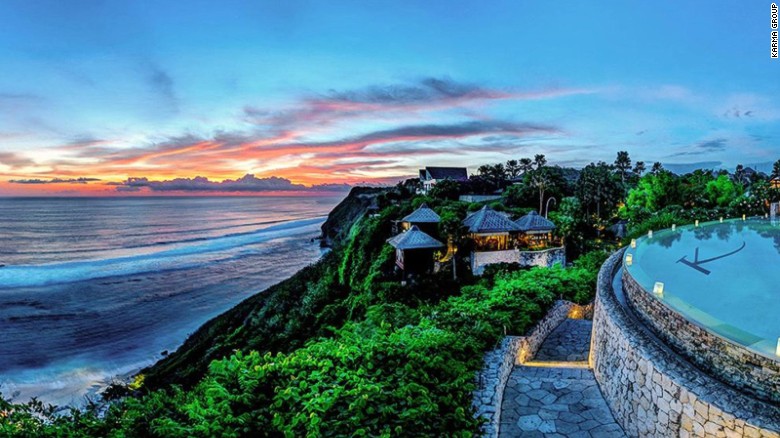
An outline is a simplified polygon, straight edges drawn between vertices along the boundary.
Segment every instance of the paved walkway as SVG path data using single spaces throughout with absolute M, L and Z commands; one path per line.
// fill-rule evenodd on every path
M 598 387 L 592 371 L 587 368 L 587 357 L 589 353 L 591 321 L 567 319 L 552 332 L 543 343 L 533 361 L 514 368 L 504 392 L 499 437 L 626 437 L 614 419 Z

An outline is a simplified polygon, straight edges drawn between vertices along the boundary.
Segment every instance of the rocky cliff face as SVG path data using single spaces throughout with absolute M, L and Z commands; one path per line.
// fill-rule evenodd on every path
M 384 188 L 362 187 L 353 187 L 347 197 L 330 212 L 326 221 L 322 226 L 322 242 L 323 246 L 331 247 L 337 244 L 346 237 L 352 224 L 359 218 L 366 214 L 370 206 L 374 205 L 378 195 L 389 190 Z

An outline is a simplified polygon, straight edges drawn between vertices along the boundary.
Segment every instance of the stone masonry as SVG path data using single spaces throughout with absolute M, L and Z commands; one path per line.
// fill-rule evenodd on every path
M 565 267 L 566 260 L 564 247 L 558 247 L 545 250 L 535 251 L 520 251 L 514 249 L 499 251 L 471 252 L 471 266 L 473 275 L 481 275 L 485 267 L 491 264 L 504 263 L 516 263 L 522 266 L 534 266 L 551 267 L 557 263 Z
M 638 317 L 664 341 L 697 365 L 729 384 L 769 402 L 780 403 L 780 358 L 770 358 L 720 336 L 689 320 L 644 290 L 625 269 L 622 276 L 623 288 L 627 303 Z
M 599 274 L 594 316 L 594 326 L 590 360 L 598 384 L 617 421 L 629 436 L 732 437 L 780 437 L 780 406 L 758 400 L 719 381 L 698 369 L 660 341 L 619 301 L 616 288 L 621 288 L 620 281 L 613 281 L 621 266 L 622 251 L 618 251 L 605 262 Z
M 473 403 L 477 416 L 483 418 L 486 422 L 482 434 L 487 437 L 494 437 L 498 435 L 500 416 L 504 392 L 509 376 L 516 364 L 522 364 L 534 356 L 544 340 L 557 327 L 570 315 L 577 317 L 590 314 L 592 310 L 592 306 L 582 306 L 563 300 L 556 302 L 546 315 L 527 335 L 522 337 L 510 336 L 504 339 L 498 348 L 485 354 L 483 359 L 484 365 L 477 377 L 478 388 L 474 393 Z

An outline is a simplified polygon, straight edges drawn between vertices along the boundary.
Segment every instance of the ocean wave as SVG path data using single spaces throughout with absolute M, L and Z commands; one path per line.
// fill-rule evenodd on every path
M 247 246 L 315 231 L 325 218 L 319 218 L 291 221 L 250 232 L 230 234 L 216 237 L 207 237 L 160 242 L 133 249 L 135 254 L 116 256 L 117 251 L 106 251 L 107 257 L 102 258 L 35 265 L 7 265 L 0 268 L 0 290 L 7 288 L 30 287 L 75 282 L 93 279 L 191 268 L 235 257 L 234 250 Z

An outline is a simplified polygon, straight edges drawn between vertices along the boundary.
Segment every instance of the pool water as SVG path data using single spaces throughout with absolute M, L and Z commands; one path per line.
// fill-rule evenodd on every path
M 628 247 L 623 262 L 630 256 L 632 263 L 623 263 L 626 269 L 645 290 L 652 294 L 657 281 L 663 283 L 663 295 L 653 294 L 660 300 L 690 320 L 717 334 L 770 357 L 777 358 L 780 329 L 780 222 L 755 218 L 711 222 L 654 232 L 653 236 L 637 239 L 636 248 Z

